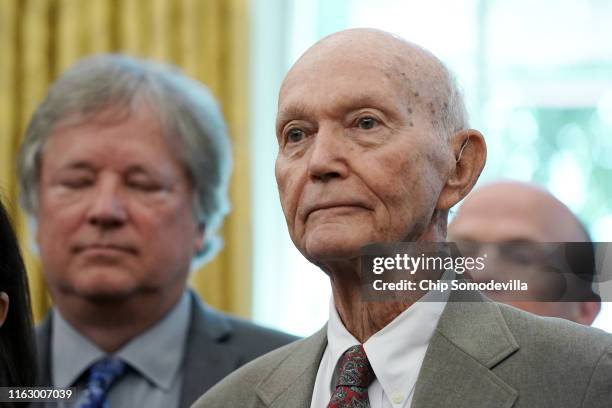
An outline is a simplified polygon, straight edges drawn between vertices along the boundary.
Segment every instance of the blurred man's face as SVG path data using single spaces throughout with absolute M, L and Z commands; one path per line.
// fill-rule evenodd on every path
M 582 242 L 586 237 L 569 211 L 543 193 L 534 189 L 511 183 L 501 183 L 478 190 L 468 197 L 449 226 L 448 233 L 448 240 L 488 244 L 480 245 L 480 255 L 487 254 L 486 269 L 470 274 L 474 281 L 481 282 L 497 281 L 504 282 L 514 279 L 519 279 L 528 284 L 529 290 L 518 300 L 518 295 L 492 292 L 486 292 L 493 299 L 539 315 L 560 317 L 586 324 L 591 324 L 599 308 L 586 310 L 575 302 L 560 302 L 542 301 L 546 299 L 557 299 L 564 293 L 565 284 L 560 275 L 545 262 L 540 261 L 545 258 L 536 254 L 546 247 L 535 243 L 560 242 Z M 475 247 L 475 243 L 467 246 Z
M 444 182 L 440 169 L 444 160 L 445 146 L 431 124 L 430 113 L 406 85 L 415 74 L 408 69 L 399 80 L 399 73 L 386 71 L 384 63 L 373 57 L 336 53 L 334 58 L 306 59 L 295 66 L 286 79 L 280 92 L 277 125 L 279 151 L 276 163 L 276 176 L 282 205 L 292 240 L 307 258 L 314 261 L 341 260 L 358 256 L 360 247 L 369 243 L 419 239 L 429 223 Z
M 168 146 L 156 117 L 150 110 L 143 106 L 122 120 L 97 117 L 82 124 L 58 126 L 46 143 L 42 156 L 36 240 L 39 246 L 43 271 L 54 296 L 77 296 L 95 300 L 123 298 L 138 293 L 178 294 L 183 291 L 192 257 L 201 244 L 202 234 L 194 218 L 191 184 L 180 162 Z
M 504 242 L 515 241 L 538 242 L 567 242 L 585 240 L 583 235 L 567 210 L 563 210 L 549 203 L 550 199 L 546 197 L 541 193 L 537 194 L 530 190 L 509 183 L 477 190 L 468 196 L 449 227 L 449 238 L 456 240 L 467 240 L 483 242 Z

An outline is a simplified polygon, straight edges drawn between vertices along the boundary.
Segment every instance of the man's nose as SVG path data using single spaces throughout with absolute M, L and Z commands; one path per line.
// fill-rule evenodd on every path
M 313 180 L 326 182 L 333 179 L 347 177 L 349 173 L 349 159 L 350 149 L 349 142 L 342 132 L 342 129 L 337 129 L 330 127 L 321 127 L 313 139 L 308 165 L 308 171 L 310 176 Z
M 120 184 L 119 180 L 109 178 L 100 180 L 88 214 L 88 220 L 90 224 L 102 228 L 117 228 L 124 224 L 127 218 L 126 204 L 120 190 Z

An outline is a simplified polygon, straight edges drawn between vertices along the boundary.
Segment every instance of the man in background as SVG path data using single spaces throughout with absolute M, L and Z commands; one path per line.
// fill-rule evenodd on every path
M 450 224 L 448 234 L 450 241 L 467 241 L 470 248 L 476 243 L 493 244 L 489 248 L 496 248 L 497 252 L 487 250 L 487 264 L 494 260 L 496 267 L 488 267 L 470 276 L 476 282 L 503 281 L 520 278 L 529 283 L 529 291 L 519 298 L 493 292 L 486 294 L 495 300 L 502 301 L 527 311 L 540 315 L 564 318 L 581 324 L 590 325 L 595 319 L 601 307 L 598 295 L 594 293 L 591 285 L 594 273 L 594 250 L 587 231 L 575 215 L 560 201 L 548 192 L 535 185 L 516 181 L 502 181 L 485 185 L 468 195 Z M 577 245 L 569 244 L 568 248 L 585 252 L 578 262 L 570 262 L 571 272 L 578 278 L 570 283 L 577 289 L 577 298 L 564 301 L 545 301 L 555 297 L 555 281 L 559 276 L 547 268 L 546 259 L 528 256 L 542 248 L 541 243 L 585 243 Z M 521 248 L 513 252 L 512 247 Z M 500 246 L 506 245 L 509 251 Z
M 48 94 L 32 117 L 20 152 L 18 169 L 23 205 L 36 222 L 35 236 L 45 279 L 55 305 L 37 331 L 42 385 L 64 388 L 75 386 L 82 391 L 76 407 L 185 407 L 209 387 L 247 361 L 288 342 L 293 338 L 227 316 L 206 307 L 186 285 L 193 259 L 209 260 L 219 248 L 216 232 L 229 208 L 227 192 L 231 166 L 231 149 L 220 110 L 207 88 L 170 68 L 123 56 L 101 55 L 79 61 L 52 85 Z

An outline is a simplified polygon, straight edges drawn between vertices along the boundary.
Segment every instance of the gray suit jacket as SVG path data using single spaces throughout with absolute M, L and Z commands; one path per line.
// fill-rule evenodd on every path
M 192 293 L 192 312 L 183 365 L 184 374 L 179 408 L 187 408 L 204 392 L 240 366 L 272 350 L 295 340 L 296 337 L 272 330 L 260 327 L 246 321 L 223 314 L 203 304 L 196 295 Z M 51 330 L 51 314 L 36 329 L 37 344 L 39 360 L 40 386 L 48 386 L 52 385 L 50 356 Z
M 428 348 L 416 385 L 412 404 L 412 408 L 546 408 L 605 408 L 612 408 L 612 336 L 601 331 L 559 319 L 538 317 L 511 307 L 489 301 L 476 291 L 451 295 L 456 300 L 447 304 Z M 193 408 L 309 408 L 318 367 L 326 344 L 326 328 L 312 336 L 265 355 L 232 374 L 205 394 L 194 404 Z

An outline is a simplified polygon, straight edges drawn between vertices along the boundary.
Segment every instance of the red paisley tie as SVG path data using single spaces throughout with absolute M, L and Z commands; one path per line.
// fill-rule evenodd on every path
M 370 408 L 368 393 L 368 388 L 374 379 L 375 375 L 369 362 L 364 349 L 362 345 L 357 345 L 348 349 L 342 356 L 338 364 L 336 388 L 331 398 L 327 408 Z

